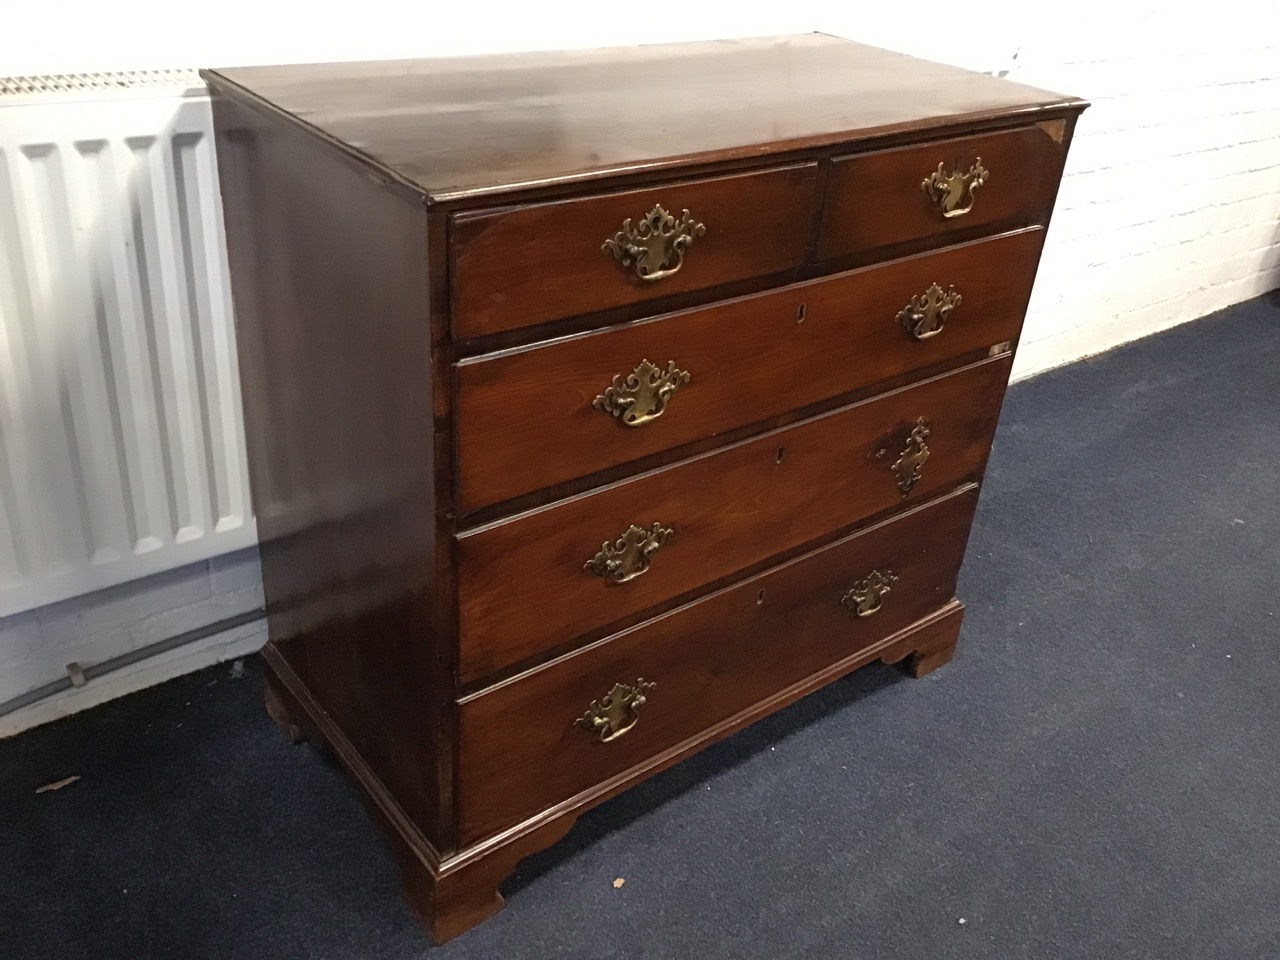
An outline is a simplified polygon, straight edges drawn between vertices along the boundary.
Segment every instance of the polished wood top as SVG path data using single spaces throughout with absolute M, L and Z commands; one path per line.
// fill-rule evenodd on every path
M 656 169 L 773 155 L 812 147 L 905 134 L 924 128 L 964 125 L 1021 113 L 1031 118 L 1083 109 L 1083 101 L 822 34 L 776 38 L 441 59 L 234 68 L 203 72 L 213 89 L 233 95 L 248 93 L 305 122 L 394 177 L 421 190 L 431 202 L 451 202 Z

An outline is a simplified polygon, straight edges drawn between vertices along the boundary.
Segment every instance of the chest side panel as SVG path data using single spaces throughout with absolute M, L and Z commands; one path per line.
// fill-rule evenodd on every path
M 441 819 L 435 730 L 444 699 L 435 695 L 439 670 L 431 651 L 448 603 L 434 603 L 437 574 L 432 397 L 426 212 L 418 202 L 287 123 L 216 92 L 213 103 L 228 239 L 253 498 L 258 526 L 271 644 L 374 772 L 428 832 Z

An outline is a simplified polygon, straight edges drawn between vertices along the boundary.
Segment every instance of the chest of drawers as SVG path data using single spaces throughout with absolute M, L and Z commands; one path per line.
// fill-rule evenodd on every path
M 268 709 L 287 730 L 327 745 L 355 779 L 401 861 L 409 898 L 437 940 L 459 933 L 501 907 L 500 885 L 521 858 L 560 839 L 581 811 L 871 660 L 904 661 L 918 676 L 950 659 L 964 609 L 953 595 L 984 467 L 1080 101 L 819 35 L 799 37 L 555 54 L 210 71 L 251 471 L 272 637 L 265 651 Z

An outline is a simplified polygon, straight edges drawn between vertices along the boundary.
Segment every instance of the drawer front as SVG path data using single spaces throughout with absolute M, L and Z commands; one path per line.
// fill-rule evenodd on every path
M 536 205 L 498 213 L 458 216 L 452 226 L 455 337 L 466 339 L 792 269 L 803 262 L 809 232 L 817 165 L 806 164 L 766 171 Z M 671 216 L 652 231 L 650 217 L 660 207 Z M 623 232 L 628 220 L 632 236 Z M 641 257 L 634 251 L 649 247 Z
M 945 605 L 952 596 L 977 497 L 973 487 L 954 494 L 728 588 L 465 700 L 460 707 L 459 815 L 463 843 L 473 842 L 620 774 L 802 680 L 894 634 Z M 618 683 L 634 685 L 641 679 L 655 684 L 640 708 L 619 718 L 618 727 L 590 729 L 575 722 Z M 634 727 L 606 742 L 601 740 L 634 718 Z
M 459 507 L 465 512 L 746 425 L 1018 337 L 1045 233 L 1037 228 L 793 286 L 777 291 L 461 364 L 457 369 Z
M 1010 367 L 1010 357 L 1002 356 L 575 498 L 464 533 L 458 538 L 460 634 L 459 673 L 466 682 L 567 645 L 574 639 L 857 522 L 861 518 L 923 499 L 977 475 L 984 466 Z
M 838 159 L 833 163 L 819 246 L 821 259 L 836 259 L 888 246 L 933 238 L 943 241 L 950 234 L 997 223 L 1011 227 L 1047 223 L 1065 158 L 1065 121 L 1052 121 L 1002 133 L 962 138 Z

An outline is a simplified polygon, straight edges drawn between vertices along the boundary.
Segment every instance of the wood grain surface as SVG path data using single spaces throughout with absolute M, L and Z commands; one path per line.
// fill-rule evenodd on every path
M 951 601 L 977 498 L 976 489 L 970 487 L 676 610 L 467 700 L 461 705 L 459 811 L 461 838 L 471 842 L 617 775 L 781 689 L 904 628 Z M 606 744 L 574 724 L 587 708 L 619 683 L 634 684 L 640 679 L 656 683 L 631 730 Z M 898 577 L 876 613 L 860 618 L 841 605 L 842 596 L 875 569 Z
M 830 36 L 811 34 L 786 37 L 442 59 L 228 68 L 210 72 L 276 106 L 288 120 L 301 122 L 440 202 L 482 201 L 517 192 L 693 164 L 759 158 L 804 148 L 911 133 L 941 126 L 1078 111 L 1085 105 L 1077 99 Z
M 817 172 L 815 163 L 735 176 L 693 181 L 525 207 L 510 211 L 455 218 L 453 225 L 454 333 L 461 340 L 752 277 L 766 276 L 798 267 L 805 259 Z M 645 281 L 601 247 L 630 221 L 634 226 L 659 204 L 678 220 L 685 209 L 706 231 L 687 248 L 681 268 L 672 276 Z
M 459 674 L 464 682 L 559 648 L 585 632 L 658 605 L 785 550 L 797 547 L 885 510 L 924 499 L 979 474 L 985 463 L 1010 365 L 1006 355 L 697 458 L 463 534 L 459 539 Z M 583 569 L 606 541 L 613 542 L 633 524 L 647 528 L 656 522 L 675 533 L 653 556 L 650 570 L 628 583 L 610 584 Z M 917 487 L 905 498 L 891 467 L 904 449 L 910 431 L 922 416 L 930 422 L 929 457 Z
M 1048 223 L 1066 155 L 1066 128 L 1058 123 L 1024 127 L 1001 133 L 951 139 L 913 147 L 879 151 L 833 160 L 818 250 L 820 259 L 832 259 L 925 238 L 935 238 L 996 224 L 1009 228 Z M 979 158 L 988 174 L 983 185 L 973 192 L 973 207 L 965 214 L 947 219 L 921 186 L 942 163 L 945 173 L 969 171 Z
M 457 367 L 457 443 L 460 508 L 465 512 L 734 429 L 1017 338 L 1045 233 L 1033 229 L 710 306 L 501 354 L 466 360 Z M 664 369 L 669 361 L 691 376 L 672 396 L 660 418 L 634 428 L 592 405 L 617 375 L 629 375 L 645 358 Z M 933 283 L 962 295 L 941 333 L 926 340 L 913 340 L 896 321 L 897 314 Z

